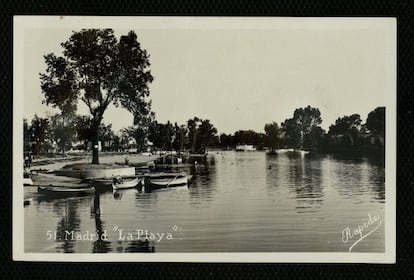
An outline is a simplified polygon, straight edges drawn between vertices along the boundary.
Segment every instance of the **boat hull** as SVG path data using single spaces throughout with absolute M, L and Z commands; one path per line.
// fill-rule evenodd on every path
M 169 179 L 171 178 L 161 179 L 150 179 L 150 184 L 153 185 L 161 187 L 171 187 L 175 186 L 186 185 L 187 183 L 187 177 L 183 177 L 179 178 L 175 178 Z
M 46 186 L 38 186 L 38 193 L 41 194 L 61 195 L 78 194 L 90 194 L 95 192 L 95 188 L 89 185 L 85 184 L 87 186 L 71 186 L 73 187 L 65 186 L 54 186 L 50 185 Z
M 35 174 L 32 174 L 32 180 L 34 185 L 47 185 L 52 184 L 52 185 L 56 184 L 58 185 L 63 183 L 68 184 L 76 185 L 81 183 L 82 181 L 81 179 L 70 177 L 62 176 L 58 176 L 54 174 L 37 173 L 33 173 Z
M 139 183 L 139 181 L 138 177 L 136 177 L 129 179 L 121 178 L 121 180 L 114 179 L 112 183 L 112 186 L 113 190 L 118 190 L 122 189 L 135 188 Z
M 64 176 L 83 179 L 91 179 L 104 178 L 108 178 L 116 176 L 131 176 L 135 175 L 135 168 L 133 167 L 115 167 L 117 168 L 101 169 L 94 170 L 74 169 L 66 169 L 56 170 L 55 173 L 60 176 Z
M 153 189 L 166 188 L 183 186 L 187 186 L 189 180 L 188 176 L 184 173 L 160 173 L 158 174 L 154 174 L 150 175 L 147 179 L 146 186 L 147 189 Z
M 95 187 L 96 188 L 111 188 L 113 183 L 113 179 L 109 178 L 110 179 L 105 178 L 103 179 L 93 179 L 90 181 Z

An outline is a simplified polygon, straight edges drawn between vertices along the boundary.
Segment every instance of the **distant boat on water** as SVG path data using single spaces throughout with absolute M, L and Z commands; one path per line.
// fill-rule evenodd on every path
M 256 151 L 256 148 L 252 145 L 237 145 L 236 147 L 236 151 Z
M 277 153 L 280 153 L 295 154 L 299 155 L 299 153 L 302 157 L 303 156 L 310 153 L 310 151 L 303 150 L 297 149 L 293 149 L 289 148 L 291 149 L 279 149 L 278 148 Z

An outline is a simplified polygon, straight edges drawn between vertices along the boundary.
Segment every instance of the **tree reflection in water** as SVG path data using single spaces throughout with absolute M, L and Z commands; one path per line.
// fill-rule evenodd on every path
M 73 233 L 79 232 L 81 220 L 78 211 L 80 198 L 68 198 L 55 203 L 53 207 L 55 213 L 63 217 L 58 221 L 56 229 L 56 241 L 61 242 L 56 248 L 58 252 L 62 251 L 65 253 L 74 253 L 74 248 L 76 243 L 76 239 L 67 238 L 67 233 L 75 232 Z
M 190 204 L 197 207 L 204 204 L 204 203 L 208 203 L 213 200 L 217 191 L 217 168 L 214 157 L 211 157 L 210 160 L 204 160 L 201 164 L 193 165 L 190 169 L 189 173 L 193 176 L 191 182 L 188 186 L 188 192 L 190 199 Z
M 369 177 L 369 181 L 371 184 L 371 189 L 372 197 L 376 200 L 381 201 L 379 202 L 385 203 L 385 175 L 384 168 L 380 166 L 373 166 L 372 165 L 371 170 Z
M 295 194 L 297 204 L 296 209 L 298 213 L 308 213 L 315 212 L 317 208 L 321 207 L 323 203 L 323 198 L 324 196 L 322 182 L 321 159 L 313 159 L 313 156 L 307 154 L 303 154 L 299 152 L 288 152 L 286 154 L 289 161 L 289 167 L 288 178 L 289 186 Z
M 37 197 L 37 201 L 39 205 L 43 204 L 47 205 L 51 203 L 53 211 L 57 216 L 62 217 L 58 221 L 56 227 L 56 235 L 53 234 L 53 237 L 57 243 L 56 250 L 57 252 L 74 253 L 74 249 L 76 244 L 76 238 L 71 238 L 80 232 L 80 226 L 81 220 L 78 211 L 81 207 L 84 207 L 90 203 L 90 196 L 79 196 L 75 197 L 58 195 L 42 195 Z
M 144 240 L 135 240 L 127 243 L 126 243 L 125 247 L 124 247 L 122 242 L 119 242 L 119 246 L 116 249 L 118 253 L 154 253 L 155 251 L 154 241 Z
M 102 240 L 102 236 L 104 233 L 104 228 L 103 226 L 104 224 L 101 219 L 100 198 L 100 193 L 96 192 L 94 197 L 94 201 L 93 206 L 91 213 L 95 221 L 96 232 L 98 237 L 96 241 L 93 242 L 93 247 L 92 252 L 95 253 L 105 253 L 110 252 L 112 251 L 111 242 L 107 240 Z

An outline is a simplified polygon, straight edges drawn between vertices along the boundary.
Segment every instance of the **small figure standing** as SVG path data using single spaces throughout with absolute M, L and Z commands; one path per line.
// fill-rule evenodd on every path
M 31 167 L 31 157 L 30 155 L 26 155 L 24 161 L 24 167 L 29 168 Z

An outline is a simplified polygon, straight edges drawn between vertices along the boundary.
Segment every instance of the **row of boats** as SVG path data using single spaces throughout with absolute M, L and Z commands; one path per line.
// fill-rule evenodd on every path
M 24 184 L 36 186 L 39 194 L 72 194 L 70 193 L 83 194 L 94 193 L 96 189 L 111 188 L 117 190 L 141 187 L 145 189 L 145 191 L 150 190 L 182 186 L 187 186 L 191 182 L 192 176 L 188 175 L 184 172 L 174 173 L 161 172 L 159 173 L 149 173 L 133 176 L 117 176 L 106 178 L 82 179 L 64 176 L 59 176 L 52 173 L 31 173 L 29 177 L 25 175 Z

